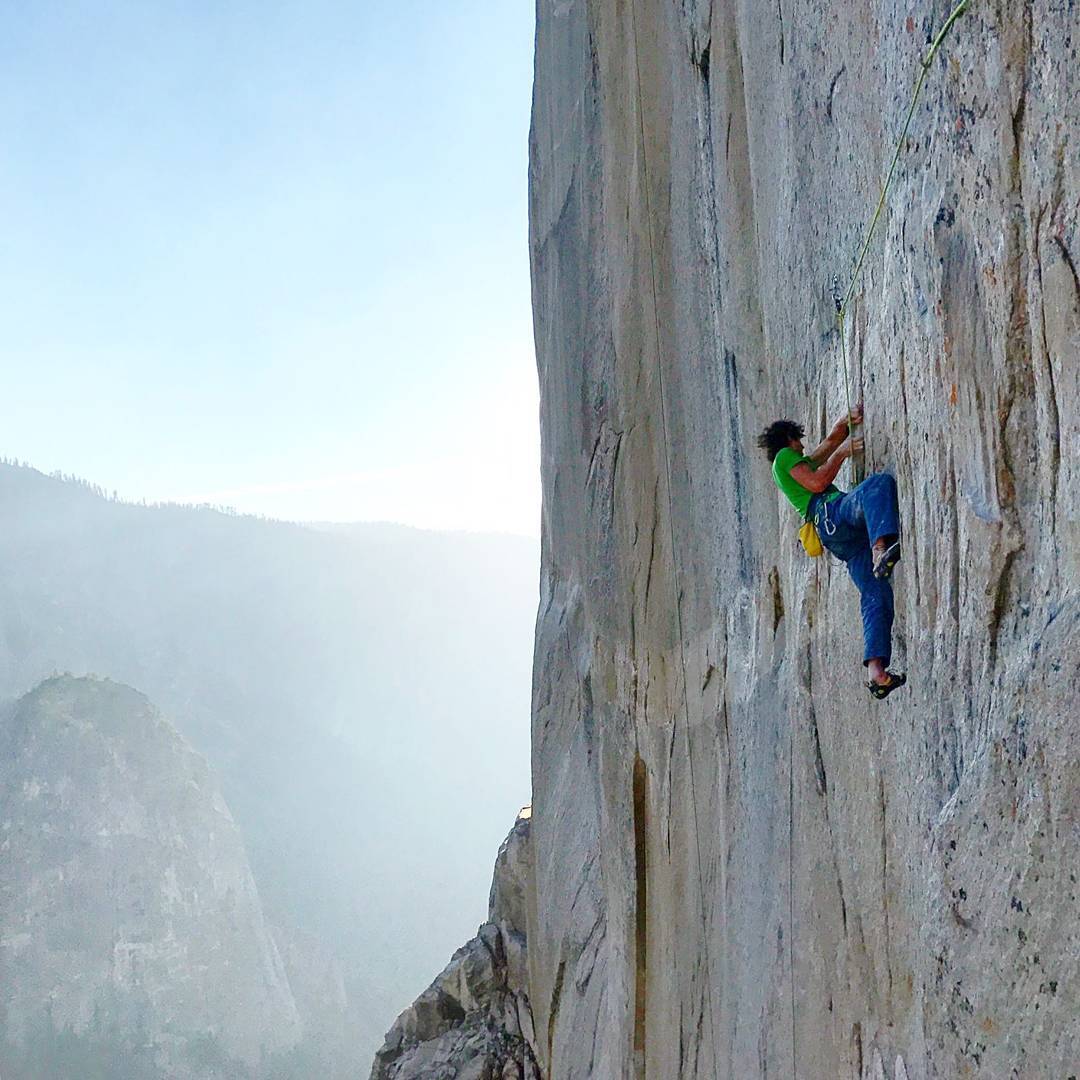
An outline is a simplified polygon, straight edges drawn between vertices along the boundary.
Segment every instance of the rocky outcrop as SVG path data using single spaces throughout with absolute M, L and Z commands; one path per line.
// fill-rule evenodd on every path
M 241 838 L 205 761 L 193 752 L 146 698 L 128 687 L 106 681 L 61 677 L 50 680 L 22 699 L 0 726 L 0 1011 L 3 1023 L 2 1075 L 40 1079 L 104 1075 L 133 1080 L 252 1076 L 298 1041 L 302 1030 L 285 971 L 264 918 Z
M 543 1065 L 556 1077 L 993 1077 L 1072 1076 L 1080 1043 L 1080 919 L 1075 866 L 1080 850 L 1080 681 L 1076 656 L 1080 617 L 1080 279 L 1080 124 L 1077 8 L 1054 0 L 973 0 L 932 68 L 848 325 L 855 394 L 866 401 L 869 466 L 898 476 L 907 553 L 897 578 L 897 640 L 912 683 L 886 703 L 871 702 L 862 687 L 857 596 L 842 566 L 804 557 L 753 438 L 777 415 L 803 419 L 814 436 L 845 407 L 831 284 L 849 274 L 929 39 L 950 5 L 751 4 L 741 0 L 539 0 L 531 161 L 531 246 L 543 444 L 543 561 L 533 716 L 535 906 L 529 920 L 530 990 Z
M 498 853 L 490 897 L 489 918 L 470 942 L 456 952 L 443 972 L 396 1021 L 376 1057 L 370 1080 L 538 1080 L 532 1014 L 527 991 L 526 904 L 532 893 L 532 877 L 529 816 L 523 812 Z

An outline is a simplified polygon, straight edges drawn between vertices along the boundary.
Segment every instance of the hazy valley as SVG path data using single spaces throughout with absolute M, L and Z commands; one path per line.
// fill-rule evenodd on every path
M 320 1075 L 364 1073 L 387 1026 L 483 919 L 493 853 L 528 795 L 528 692 L 538 555 L 536 542 L 507 536 L 429 533 L 392 526 L 304 527 L 181 507 L 146 508 L 110 501 L 81 483 L 48 478 L 26 467 L 0 467 L 0 691 L 9 702 L 4 739 L 19 751 L 5 761 L 6 818 L 39 835 L 44 820 L 73 850 L 20 845 L 19 866 L 50 881 L 42 910 L 80 895 L 116 896 L 147 906 L 134 924 L 102 901 L 87 903 L 69 948 L 27 946 L 29 905 L 17 876 L 4 888 L 0 956 L 6 985 L 22 963 L 17 994 L 9 989 L 7 1036 L 22 1040 L 49 1007 L 56 1030 L 99 1034 L 118 1018 L 143 1016 L 133 1030 L 152 1031 L 163 1006 L 136 1006 L 134 966 L 119 970 L 116 952 L 129 929 L 158 943 L 172 934 L 183 957 L 220 947 L 220 926 L 199 917 L 178 925 L 152 884 L 178 873 L 176 851 L 189 850 L 198 868 L 197 824 L 220 802 L 236 855 L 225 863 L 252 894 L 234 922 L 251 939 L 246 949 L 281 982 L 271 1009 L 245 990 L 217 984 L 223 997 L 261 1014 L 249 1025 L 204 1001 L 202 1014 L 174 1012 L 174 1035 L 186 1048 L 198 1030 L 255 1070 L 261 1053 L 282 1076 L 316 1074 L 285 1051 L 324 1054 Z M 205 790 L 198 806 L 147 837 L 148 805 L 189 769 L 202 767 Z M 93 1019 L 77 993 L 70 1008 L 62 1006 L 62 986 L 107 964 L 119 1011 Z M 93 856 L 77 833 L 90 825 L 72 791 L 98 806 L 118 838 L 129 828 L 140 840 Z M 169 732 L 147 772 L 113 762 L 149 724 Z M 70 719 L 90 694 L 99 767 L 70 737 Z M 35 719 L 39 740 L 28 750 L 27 722 L 59 693 L 51 711 L 68 717 L 52 734 Z M 145 975 L 165 995 L 195 975 L 182 963 Z M 130 868 L 132 888 L 77 879 L 86 858 L 98 875 Z M 65 671 L 129 685 L 62 680 L 15 704 L 43 680 Z M 202 895 L 201 866 L 190 874 L 187 891 Z M 109 800 L 143 809 L 123 814 Z

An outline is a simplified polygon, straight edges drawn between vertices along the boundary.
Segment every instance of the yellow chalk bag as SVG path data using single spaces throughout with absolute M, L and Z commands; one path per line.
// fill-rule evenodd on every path
M 822 555 L 824 550 L 813 522 L 807 521 L 802 526 L 799 531 L 799 539 L 807 555 L 811 557 L 818 557 Z

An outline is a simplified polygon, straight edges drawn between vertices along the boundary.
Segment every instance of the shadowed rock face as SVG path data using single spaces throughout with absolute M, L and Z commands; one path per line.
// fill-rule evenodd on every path
M 3 1076 L 96 1076 L 104 1052 L 125 1063 L 123 1077 L 252 1076 L 267 1058 L 299 1041 L 301 1027 L 284 968 L 266 925 L 239 833 L 206 765 L 142 695 L 120 684 L 63 677 L 48 681 L 21 700 L 0 726 L 0 999 L 6 1041 Z M 64 1065 L 58 1056 L 64 1047 L 71 1057 Z
M 498 853 L 489 903 L 489 921 L 480 927 L 477 936 L 455 953 L 448 965 L 423 994 L 399 1016 L 376 1057 L 370 1080 L 539 1080 L 531 1010 L 527 993 L 526 906 L 533 889 L 528 817 L 520 817 Z
M 858 596 L 841 564 L 802 556 L 794 512 L 780 501 L 754 436 L 778 415 L 803 420 L 812 439 L 843 411 L 845 395 L 830 287 L 848 277 L 908 103 L 922 50 L 948 8 L 857 10 L 849 4 L 540 0 L 530 170 L 532 267 L 543 442 L 543 571 L 535 666 L 533 740 L 535 905 L 529 919 L 530 990 L 542 1063 L 556 1077 L 1071 1076 L 1080 1039 L 1080 746 L 1078 673 L 1080 466 L 1080 126 L 1077 10 L 1070 3 L 973 1 L 933 65 L 848 324 L 855 396 L 866 400 L 868 465 L 897 475 L 906 548 L 896 581 L 898 658 L 912 682 L 884 704 L 863 690 Z

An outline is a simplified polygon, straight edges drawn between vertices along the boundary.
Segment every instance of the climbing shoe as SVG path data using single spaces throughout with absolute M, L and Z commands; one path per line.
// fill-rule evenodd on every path
M 887 683 L 878 683 L 872 680 L 867 683 L 867 687 L 873 697 L 880 700 L 885 698 L 891 693 L 905 684 L 907 680 L 904 673 L 885 672 L 889 679 Z
M 901 547 L 899 538 L 896 538 L 882 550 L 873 552 L 873 575 L 879 579 L 888 579 L 891 575 L 894 567 L 901 559 Z

